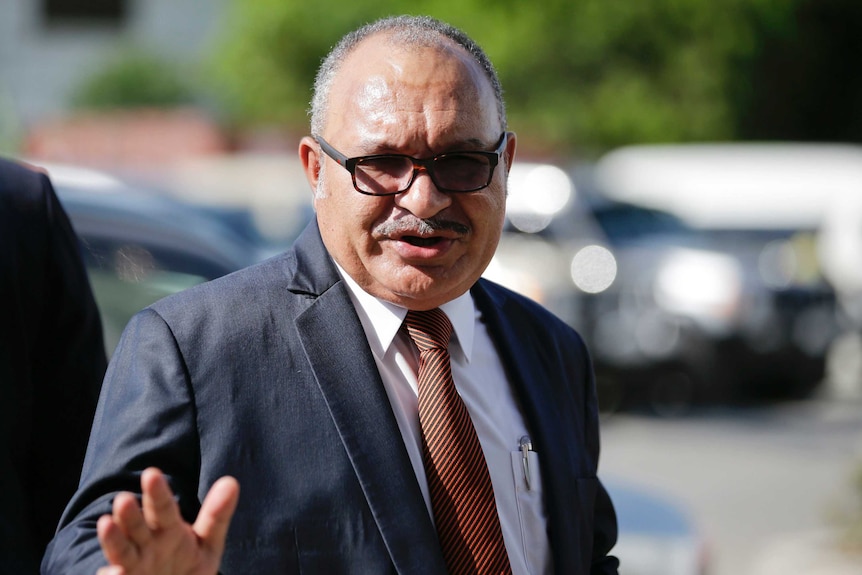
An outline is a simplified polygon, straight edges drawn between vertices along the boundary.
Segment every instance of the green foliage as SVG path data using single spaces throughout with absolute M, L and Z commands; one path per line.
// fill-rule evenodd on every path
M 569 0 L 546 0 L 539 5 L 521 0 L 414 0 L 410 12 L 434 15 L 464 29 L 486 49 L 501 75 L 513 130 L 538 149 L 596 152 L 625 143 L 722 139 L 735 136 L 734 94 L 744 90 L 736 84 L 738 67 L 757 55 L 759 29 L 781 30 L 791 25 L 794 0 Z M 319 1 L 307 3 L 261 0 L 254 2 L 234 0 L 227 34 L 214 64 L 220 92 L 237 122 L 247 125 L 277 123 L 296 130 L 305 130 L 312 80 L 321 58 L 342 34 L 369 20 L 404 10 L 392 0 Z
M 194 99 L 194 91 L 191 85 L 182 75 L 178 68 L 154 56 L 139 51 L 128 51 L 120 54 L 94 75 L 86 78 L 73 97 L 73 105 L 78 108 L 91 109 L 106 109 L 140 107 L 169 107 L 191 103 Z
M 293 128 L 305 126 L 313 79 L 320 61 L 333 44 L 346 32 L 369 20 L 386 13 L 385 2 L 380 2 L 377 9 L 371 11 L 360 2 L 344 3 L 329 0 L 317 3 L 285 2 L 281 0 L 259 0 L 255 2 L 236 1 L 229 9 L 230 34 L 216 54 L 213 72 L 222 103 L 239 122 L 246 125 L 277 124 Z

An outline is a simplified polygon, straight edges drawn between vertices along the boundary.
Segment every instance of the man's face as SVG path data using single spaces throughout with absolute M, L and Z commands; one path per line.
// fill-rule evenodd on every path
M 411 309 L 432 309 L 466 292 L 479 277 L 494 255 L 504 221 L 506 175 L 516 148 L 514 134 L 510 134 L 505 153 L 496 169 L 490 186 L 472 193 L 444 193 L 437 189 L 426 172 L 419 172 L 408 191 L 392 196 L 365 196 L 354 189 L 349 172 L 321 153 L 313 139 L 304 137 L 299 150 L 311 185 L 317 190 L 314 203 L 323 240 L 332 257 L 368 293 Z M 367 39 L 350 55 L 333 82 L 323 138 L 348 157 L 390 153 L 426 158 L 445 152 L 471 150 L 492 151 L 502 132 L 492 87 L 477 64 L 460 47 L 399 49 L 378 36 Z M 438 222 L 433 231 L 421 225 L 424 219 Z M 327 162 L 323 175 L 318 179 L 321 162 Z

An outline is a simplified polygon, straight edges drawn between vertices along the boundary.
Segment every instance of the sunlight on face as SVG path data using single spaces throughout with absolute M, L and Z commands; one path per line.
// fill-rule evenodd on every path
M 465 293 L 481 275 L 495 251 L 502 230 L 505 207 L 505 175 L 515 143 L 512 135 L 505 155 L 495 171 L 491 185 L 477 192 L 456 194 L 440 192 L 425 172 L 419 172 L 409 190 L 393 196 L 365 196 L 354 189 L 350 174 L 326 156 L 321 162 L 332 165 L 320 171 L 314 203 L 324 242 L 335 260 L 365 291 L 388 301 L 415 309 L 430 309 Z M 349 56 L 334 82 L 324 138 L 347 157 L 394 152 L 422 158 L 453 150 L 492 150 L 502 131 L 493 90 L 482 70 L 463 49 L 452 44 L 403 50 L 393 46 L 381 35 L 367 40 Z

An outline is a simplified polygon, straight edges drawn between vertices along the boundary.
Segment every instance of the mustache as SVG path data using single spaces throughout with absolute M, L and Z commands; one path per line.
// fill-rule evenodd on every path
M 431 235 L 435 232 L 442 231 L 453 231 L 461 235 L 466 235 L 470 230 L 469 226 L 456 221 L 435 217 L 424 219 L 418 218 L 414 216 L 405 216 L 396 220 L 383 222 L 374 228 L 375 233 L 383 235 L 400 235 L 411 233 L 417 235 Z

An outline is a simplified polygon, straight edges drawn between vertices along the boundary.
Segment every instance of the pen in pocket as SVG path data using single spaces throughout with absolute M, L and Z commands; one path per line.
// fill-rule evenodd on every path
M 526 487 L 528 491 L 532 489 L 532 482 L 530 465 L 528 453 L 532 450 L 532 444 L 529 435 L 523 435 L 519 441 L 519 448 L 522 454 L 522 463 L 524 474 Z

